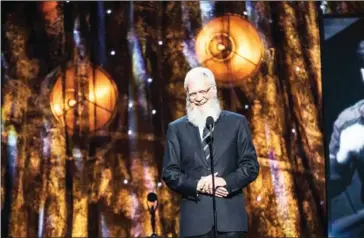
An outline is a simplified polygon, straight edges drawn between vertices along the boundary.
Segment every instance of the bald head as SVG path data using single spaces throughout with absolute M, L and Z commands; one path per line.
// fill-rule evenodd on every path
M 186 75 L 184 82 L 184 87 L 186 91 L 190 91 L 189 88 L 189 84 L 194 82 L 197 81 L 202 81 L 206 82 L 207 85 L 216 85 L 215 78 L 212 72 L 212 71 L 207 68 L 203 67 L 194 67 L 196 68 L 192 68 Z

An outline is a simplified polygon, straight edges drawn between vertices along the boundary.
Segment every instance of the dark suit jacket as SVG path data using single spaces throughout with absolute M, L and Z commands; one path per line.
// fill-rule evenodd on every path
M 213 215 L 212 196 L 200 194 L 196 191 L 198 181 L 201 177 L 211 174 L 210 169 L 210 163 L 206 160 L 202 146 L 199 130 L 189 122 L 185 116 L 169 124 L 166 139 L 165 151 L 163 165 L 162 178 L 169 187 L 182 195 L 180 207 L 180 236 L 195 236 L 207 233 L 212 229 L 213 223 Z M 218 172 L 218 176 L 223 177 L 226 181 L 228 190 L 230 193 L 228 197 L 224 198 L 216 198 L 217 220 L 217 227 L 220 232 L 239 231 L 248 231 L 248 225 L 247 217 L 242 189 L 255 180 L 259 172 L 259 166 L 248 123 L 244 116 L 231 112 L 223 111 L 216 122 L 213 134 L 214 139 L 213 144 L 213 156 L 215 173 Z

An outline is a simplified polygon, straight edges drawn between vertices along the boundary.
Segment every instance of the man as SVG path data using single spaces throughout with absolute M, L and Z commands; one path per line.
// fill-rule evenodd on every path
M 184 86 L 187 94 L 186 107 L 187 115 L 170 123 L 167 132 L 162 175 L 163 179 L 170 188 L 182 195 L 180 207 L 180 237 L 213 237 L 214 231 L 213 225 L 214 221 L 212 199 L 212 176 L 215 178 L 217 221 L 217 228 L 219 237 L 244 237 L 248 229 L 247 214 L 242 189 L 258 178 L 259 166 L 248 123 L 244 116 L 232 112 L 221 110 L 217 94 L 216 82 L 212 72 L 208 68 L 196 67 L 189 71 L 185 78 Z M 213 129 L 213 152 L 210 152 L 206 141 L 209 137 L 209 132 L 205 128 L 206 119 L 210 115 L 215 121 Z M 212 175 L 210 169 L 211 154 L 213 158 L 215 175 Z
M 364 237 L 364 189 L 363 185 L 364 179 L 364 99 L 360 101 L 346 109 L 340 114 L 334 125 L 334 130 L 331 138 L 329 147 L 330 175 L 330 180 L 328 184 L 329 190 L 329 194 L 331 198 L 331 221 L 332 219 L 331 230 L 333 236 L 352 237 Z
M 341 112 L 334 124 L 333 131 L 330 141 L 329 147 L 330 175 L 330 179 L 328 184 L 329 192 L 331 198 L 331 219 L 334 220 L 331 226 L 332 235 L 340 236 L 363 237 L 364 233 L 364 190 L 363 186 L 364 178 L 364 99 L 352 105 Z M 364 84 L 364 40 L 359 45 L 358 54 L 361 66 L 361 73 Z

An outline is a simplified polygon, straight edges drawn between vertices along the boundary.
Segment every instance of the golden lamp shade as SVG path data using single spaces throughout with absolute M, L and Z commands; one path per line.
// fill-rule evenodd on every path
M 217 81 L 223 84 L 226 83 L 237 83 L 242 80 L 253 76 L 258 70 L 264 55 L 264 45 L 257 30 L 250 22 L 239 16 L 235 15 L 228 15 L 216 18 L 207 23 L 198 34 L 195 44 L 196 57 L 201 65 L 210 69 L 214 74 Z
M 48 21 L 51 23 L 53 23 L 57 18 L 57 12 L 58 2 L 56 1 L 43 1 L 45 2 L 40 2 L 38 3 L 41 11 L 43 13 L 43 17 Z
M 60 73 L 57 78 L 50 95 L 50 101 L 51 109 L 56 118 L 63 123 L 69 133 L 72 134 L 77 130 L 83 132 L 90 132 L 98 130 L 107 125 L 113 117 L 116 107 L 118 94 L 116 85 L 109 75 L 99 67 L 93 67 L 89 65 L 82 75 L 84 84 L 83 88 L 78 82 L 81 80 L 76 80 L 76 76 L 80 77 L 79 68 L 74 66 L 71 66 L 66 69 L 65 74 Z

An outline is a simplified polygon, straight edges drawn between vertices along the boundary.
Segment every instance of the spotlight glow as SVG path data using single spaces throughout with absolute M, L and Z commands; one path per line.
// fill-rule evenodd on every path
M 202 20 L 203 25 L 204 25 L 214 17 L 214 13 L 215 5 L 214 1 L 200 1 L 201 21 Z
M 186 28 L 187 32 L 187 36 L 181 44 L 183 54 L 184 54 L 186 60 L 191 68 L 195 67 L 195 66 L 199 65 L 197 61 L 196 56 L 194 52 L 194 46 L 193 41 L 194 37 L 194 33 L 192 29 L 191 22 L 191 17 L 189 12 L 189 8 L 184 0 L 183 2 L 182 0 L 181 8 L 182 6 L 182 17 L 183 23 Z M 205 24 L 212 18 L 213 14 L 213 3 L 205 1 L 200 1 L 201 19 L 203 23 L 203 25 Z
M 156 115 L 156 110 L 154 108 L 152 111 L 153 116 L 155 113 Z
M 223 51 L 225 49 L 225 45 L 220 43 L 219 45 L 218 43 L 218 50 Z
M 106 12 L 108 13 L 106 14 L 111 14 L 112 12 L 111 8 L 110 10 L 109 8 Z
M 74 107 L 76 105 L 77 101 L 75 99 L 72 99 L 68 100 L 68 103 L 69 107 Z

